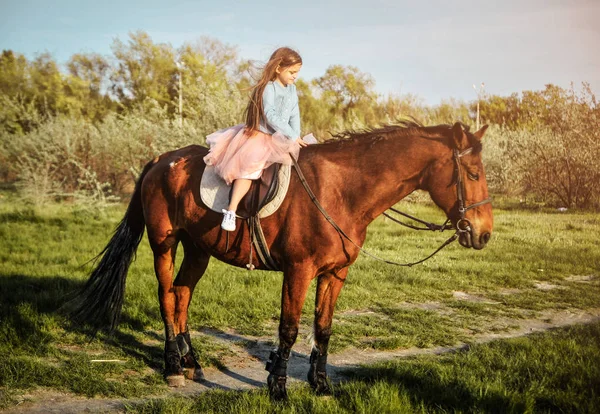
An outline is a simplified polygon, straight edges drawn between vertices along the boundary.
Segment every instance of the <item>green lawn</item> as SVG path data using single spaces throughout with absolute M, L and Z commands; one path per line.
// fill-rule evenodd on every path
M 592 309 L 600 304 L 600 237 L 600 218 L 597 214 L 578 212 L 559 213 L 551 210 L 519 210 L 495 205 L 495 229 L 489 246 L 481 251 L 466 250 L 455 243 L 424 264 L 410 268 L 396 268 L 362 256 L 352 268 L 337 305 L 331 348 L 333 353 L 355 348 L 391 349 L 448 345 L 471 341 L 474 334 L 510 330 L 510 319 L 537 317 L 552 309 Z M 99 210 L 60 205 L 37 208 L 21 205 L 7 192 L 0 192 L 0 350 L 0 404 L 10 407 L 13 396 L 32 388 L 42 386 L 88 396 L 128 397 L 167 393 L 160 371 L 162 366 L 162 329 L 150 248 L 144 239 L 129 273 L 121 328 L 113 338 L 100 337 L 91 340 L 54 311 L 85 281 L 92 264 L 86 263 L 103 248 L 126 208 L 120 205 Z M 274 336 L 279 315 L 281 274 L 232 268 L 214 260 L 196 290 L 190 310 L 190 329 L 210 328 L 234 331 L 242 335 Z M 448 234 L 413 232 L 380 218 L 370 228 L 366 247 L 380 256 L 394 260 L 414 261 L 428 254 L 447 238 Z M 345 402 L 353 392 L 363 394 L 363 386 L 376 393 L 379 388 L 385 397 L 403 401 L 413 394 L 389 394 L 385 387 L 371 380 L 382 367 L 364 371 L 363 378 L 342 388 Z M 217 365 L 228 350 L 206 334 L 194 339 L 205 365 Z M 443 222 L 441 214 L 432 206 L 403 202 L 399 207 L 422 218 Z M 314 302 L 310 292 L 301 322 L 307 331 L 311 327 Z M 94 358 L 130 360 L 126 368 L 118 364 L 98 366 L 88 362 Z M 331 400 L 310 399 L 301 388 L 297 398 L 309 398 L 311 404 L 341 404 L 340 395 Z M 210 398 L 253 400 L 260 392 Z M 476 302 L 460 300 L 457 291 L 482 299 Z M 516 412 L 529 405 L 515 405 Z M 455 407 L 460 411 L 470 411 L 463 406 Z M 455 410 L 441 404 L 442 409 Z

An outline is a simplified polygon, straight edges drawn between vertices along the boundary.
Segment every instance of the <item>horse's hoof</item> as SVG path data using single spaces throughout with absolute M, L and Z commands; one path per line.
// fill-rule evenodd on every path
M 167 383 L 169 387 L 184 387 L 185 385 L 185 376 L 183 375 L 172 375 L 166 377 Z
M 332 395 L 332 391 L 330 381 L 325 371 L 317 372 L 312 365 L 310 371 L 309 369 L 308 380 L 310 385 L 316 395 L 323 396 L 328 395 Z
M 286 376 L 278 376 L 270 374 L 267 379 L 269 390 L 270 398 L 274 401 L 288 401 L 288 396 L 286 386 Z
M 325 396 L 332 395 L 332 390 L 330 384 L 328 380 L 327 380 L 317 384 L 313 389 L 315 394 L 319 396 Z
M 185 374 L 187 378 L 188 379 L 196 382 L 200 382 L 205 380 L 204 373 L 203 375 L 203 370 L 200 368 L 187 368 L 189 369 L 185 369 Z

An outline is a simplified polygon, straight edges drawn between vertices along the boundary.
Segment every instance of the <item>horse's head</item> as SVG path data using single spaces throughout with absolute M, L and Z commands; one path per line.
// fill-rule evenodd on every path
M 481 154 L 482 147 L 481 140 L 487 128 L 487 124 L 474 134 L 464 130 L 462 124 L 456 123 L 451 129 L 449 144 L 452 151 L 450 157 L 446 154 L 433 164 L 428 182 L 429 192 L 434 202 L 443 209 L 455 228 L 459 230 L 459 241 L 462 246 L 482 249 L 490 239 L 493 225 L 493 216 Z

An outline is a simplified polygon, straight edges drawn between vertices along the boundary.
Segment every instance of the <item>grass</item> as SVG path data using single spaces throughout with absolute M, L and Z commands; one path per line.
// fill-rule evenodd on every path
M 577 326 L 519 338 L 474 346 L 467 350 L 441 356 L 430 355 L 385 362 L 355 370 L 351 379 L 336 386 L 332 398 L 315 397 L 306 386 L 294 387 L 289 403 L 276 405 L 270 402 L 266 390 L 247 392 L 210 391 L 194 398 L 172 397 L 129 406 L 129 411 L 140 413 L 207 413 L 230 412 L 261 413 L 437 413 L 458 412 L 521 413 L 525 412 L 596 413 L 600 404 L 600 322 L 584 326 Z
M 331 346 L 333 353 L 355 348 L 392 349 L 412 347 L 446 346 L 470 341 L 472 335 L 507 330 L 512 325 L 505 320 L 536 317 L 549 310 L 597 308 L 600 298 L 598 270 L 600 266 L 600 218 L 595 214 L 580 212 L 559 213 L 549 210 L 522 211 L 495 205 L 495 229 L 489 247 L 481 251 L 471 251 L 454 244 L 424 264 L 411 268 L 397 268 L 363 257 L 352 267 L 336 308 Z M 67 296 L 83 284 L 92 268 L 87 262 L 101 250 L 124 213 L 124 205 L 98 209 L 58 205 L 36 208 L 19 204 L 8 191 L 0 193 L 0 336 L 0 404 L 11 406 L 11 397 L 32 388 L 45 387 L 87 396 L 123 397 L 162 394 L 168 391 L 161 378 L 162 356 L 162 328 L 151 254 L 147 241 L 143 240 L 128 276 L 122 324 L 114 338 L 100 336 L 92 340 L 56 312 Z M 190 310 L 190 327 L 195 331 L 207 328 L 276 340 L 281 283 L 281 273 L 238 270 L 213 259 L 197 288 Z M 380 218 L 370 227 L 366 248 L 380 256 L 394 260 L 412 261 L 427 255 L 447 238 L 446 234 L 412 232 Z M 205 365 L 219 366 L 229 348 L 207 334 L 193 338 Z M 402 203 L 400 208 L 425 219 L 442 222 L 441 213 L 429 205 Z M 314 306 L 314 285 L 303 310 L 302 331 L 310 331 Z M 128 361 L 128 365 L 91 363 L 90 359 L 120 359 Z M 478 302 L 459 300 L 456 291 L 483 298 Z M 570 276 L 590 276 L 586 283 L 570 280 Z M 555 288 L 542 290 L 535 285 L 543 282 Z M 241 393 L 239 399 L 254 398 L 252 393 Z

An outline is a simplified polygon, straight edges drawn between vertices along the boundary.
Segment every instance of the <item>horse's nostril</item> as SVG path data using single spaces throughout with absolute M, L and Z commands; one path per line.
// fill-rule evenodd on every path
M 491 236 L 490 233 L 484 233 L 481 237 L 481 241 L 483 244 L 487 244 L 490 239 Z

